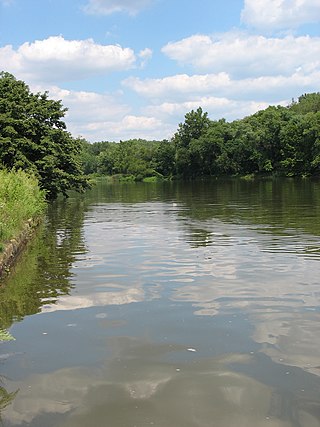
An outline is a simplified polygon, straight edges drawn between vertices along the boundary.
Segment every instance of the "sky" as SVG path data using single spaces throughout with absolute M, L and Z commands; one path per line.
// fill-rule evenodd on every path
M 229 121 L 240 119 L 270 105 L 287 105 L 302 94 L 320 91 L 320 0 L 0 0 L 0 70 L 9 72 L 29 85 L 31 92 L 49 92 L 50 99 L 59 99 L 68 110 L 65 119 L 68 129 L 74 137 L 82 137 L 90 141 L 117 141 L 138 138 L 153 140 L 170 139 L 187 112 L 201 107 L 213 121 L 223 118 Z

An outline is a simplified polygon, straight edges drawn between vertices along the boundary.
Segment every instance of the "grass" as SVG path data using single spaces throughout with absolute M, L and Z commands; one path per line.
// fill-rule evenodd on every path
M 0 170 L 0 252 L 5 246 L 6 242 L 15 237 L 21 232 L 25 223 L 30 219 L 34 219 L 40 217 L 44 211 L 46 206 L 44 191 L 39 189 L 38 182 L 36 178 L 22 171 L 12 171 Z

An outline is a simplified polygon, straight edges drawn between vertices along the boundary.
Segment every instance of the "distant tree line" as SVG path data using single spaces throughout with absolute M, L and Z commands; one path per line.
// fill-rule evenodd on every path
M 270 174 L 278 174 L 288 176 L 308 176 L 320 174 L 320 93 L 309 93 L 301 96 L 287 107 L 273 106 L 240 120 L 229 122 L 223 119 L 215 121 L 210 120 L 201 107 L 186 114 L 184 122 L 179 124 L 177 131 L 170 140 L 152 141 L 137 139 L 119 142 L 98 142 L 91 144 L 83 140 L 82 160 L 84 169 L 87 174 L 96 173 L 106 175 L 118 175 L 127 179 L 140 180 L 152 177 L 159 178 L 178 178 L 191 179 L 199 177 L 227 175 Z

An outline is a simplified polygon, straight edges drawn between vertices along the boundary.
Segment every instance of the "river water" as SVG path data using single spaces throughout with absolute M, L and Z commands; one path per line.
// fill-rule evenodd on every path
M 102 181 L 84 195 L 73 195 L 67 200 L 60 199 L 50 207 L 46 220 L 10 275 L 0 286 L 0 327 L 9 331 L 16 340 L 0 342 L 0 414 L 4 426 L 61 427 L 320 427 L 320 182 L 307 179 L 240 180 L 230 179 L 196 183 L 126 184 L 108 184 Z

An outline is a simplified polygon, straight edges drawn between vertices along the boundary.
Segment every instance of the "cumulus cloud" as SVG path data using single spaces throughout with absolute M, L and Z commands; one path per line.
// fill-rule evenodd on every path
M 114 140 L 116 141 L 135 138 L 141 138 L 150 140 L 157 139 L 161 139 L 172 136 L 172 127 L 167 123 L 163 123 L 160 119 L 150 115 L 132 115 L 128 114 L 128 115 L 123 116 L 121 120 L 113 121 L 108 121 L 92 124 L 90 130 L 97 136 L 96 140 L 106 139 L 106 134 L 109 135 L 109 140 Z M 104 135 L 104 138 L 99 138 L 99 136 Z
M 244 8 L 242 11 L 241 18 L 244 24 L 263 30 L 274 30 L 295 28 L 307 23 L 311 23 L 320 22 L 320 9 L 318 0 L 268 0 L 267 2 L 264 0 L 245 0 Z
M 320 76 L 320 70 L 309 74 L 305 74 L 301 71 L 295 72 L 289 76 L 265 76 L 241 79 L 232 79 L 227 73 L 190 75 L 184 74 L 171 76 L 160 79 L 147 79 L 143 80 L 138 78 L 132 77 L 123 81 L 123 85 L 131 89 L 140 95 L 149 99 L 154 103 L 158 103 L 164 100 L 171 101 L 178 101 L 198 99 L 204 96 L 224 97 L 241 100 L 260 99 L 271 102 L 279 100 L 279 93 L 288 98 L 301 94 L 300 92 L 314 91 L 317 87 Z M 296 94 L 298 88 L 299 92 Z
M 156 79 L 147 79 L 143 80 L 135 77 L 131 77 L 123 81 L 123 85 L 137 92 L 138 94 L 155 100 L 169 97 L 170 98 L 174 97 L 175 99 L 181 95 L 185 98 L 190 94 L 201 93 L 217 90 L 223 87 L 227 87 L 230 83 L 230 77 L 225 73 L 216 74 L 196 75 L 190 76 L 186 74 L 182 74 Z
M 122 99 L 122 93 L 118 92 L 113 94 L 102 94 L 90 91 L 76 91 L 63 89 L 57 86 L 52 86 L 31 84 L 30 88 L 33 93 L 48 91 L 51 99 L 61 100 L 63 105 L 68 108 L 65 120 L 68 130 L 76 137 L 81 136 L 91 141 L 111 139 L 116 136 L 119 140 L 119 135 L 113 135 L 110 129 L 110 122 L 113 126 L 117 123 L 121 123 L 123 118 L 130 113 L 131 109 Z
M 84 11 L 89 14 L 93 14 L 108 15 L 119 12 L 124 12 L 129 14 L 134 15 L 146 7 L 151 3 L 151 0 L 90 0 L 84 8 Z
M 185 114 L 188 111 L 197 109 L 200 105 L 204 111 L 208 112 L 209 116 L 212 120 L 218 120 L 222 118 L 229 120 L 239 119 L 252 114 L 258 111 L 266 108 L 269 104 L 265 102 L 251 101 L 243 101 L 230 99 L 223 97 L 204 96 L 202 97 L 195 97 L 195 99 L 191 101 L 179 102 L 165 102 L 161 104 L 147 107 L 146 111 L 151 115 L 163 118 L 163 120 L 167 119 L 170 116 L 175 119 L 175 123 L 178 123 Z M 171 134 L 172 137 L 173 132 Z
M 122 100 L 123 93 L 119 92 L 114 94 L 100 94 L 95 92 L 81 91 L 74 91 L 62 89 L 56 86 L 45 87 L 40 85 L 31 85 L 30 87 L 33 92 L 42 92 L 48 89 L 50 98 L 54 99 L 61 100 L 63 105 L 68 108 L 65 120 L 68 130 L 76 137 L 81 136 L 92 142 L 104 140 L 116 141 L 135 138 L 158 139 L 168 138 L 172 136 L 174 127 L 149 114 L 141 115 L 134 115 L 131 111 L 131 107 Z
M 50 82 L 56 82 L 66 80 L 75 80 L 85 78 L 94 75 L 129 69 L 134 66 L 136 59 L 135 55 L 132 49 L 128 48 L 123 48 L 118 45 L 104 45 L 96 44 L 92 39 L 82 40 L 66 40 L 61 36 L 53 36 L 43 40 L 38 40 L 32 43 L 27 42 L 22 44 L 16 51 L 10 44 L 0 48 L 0 68 L 4 69 L 17 75 L 22 78 L 33 81 L 34 80 Z
M 184 65 L 189 65 L 202 72 L 208 71 L 212 73 L 227 72 L 233 76 L 244 77 L 263 75 L 289 75 L 295 70 L 302 69 L 310 72 L 320 68 L 320 37 L 303 36 L 299 37 L 287 36 L 283 38 L 269 38 L 259 35 L 250 35 L 239 32 L 230 32 L 214 36 L 202 35 L 194 35 L 176 42 L 171 42 L 162 48 L 162 52 L 170 58 Z
M 121 122 L 123 116 L 127 114 L 130 110 L 129 106 L 119 100 L 119 96 L 115 96 L 82 91 L 68 91 L 68 93 L 58 93 L 55 97 L 63 100 L 63 105 L 68 106 L 69 110 L 66 116 L 66 121 L 68 126 L 68 130 L 75 136 L 82 136 L 91 141 L 113 139 L 114 137 L 110 131 L 110 122 Z

